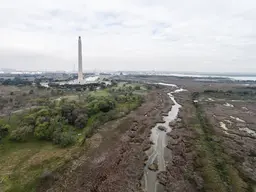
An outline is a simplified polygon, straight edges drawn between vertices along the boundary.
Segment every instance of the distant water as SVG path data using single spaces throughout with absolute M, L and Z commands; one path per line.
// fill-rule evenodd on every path
M 235 76 L 231 76 L 228 78 L 236 80 L 249 81 L 256 81 L 256 76 L 239 76 L 233 77 Z
M 236 75 L 220 74 L 188 74 L 177 73 L 173 74 L 169 74 L 170 76 L 185 77 L 189 77 L 206 78 L 223 78 L 232 80 L 249 81 L 256 81 L 256 75 Z

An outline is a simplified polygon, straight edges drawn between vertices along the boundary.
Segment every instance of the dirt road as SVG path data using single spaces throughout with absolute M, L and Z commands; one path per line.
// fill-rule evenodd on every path
M 90 140 L 88 149 L 81 155 L 78 158 L 71 162 L 65 170 L 59 174 L 56 173 L 41 183 L 37 190 L 38 191 L 74 191 L 78 192 L 83 191 L 113 192 L 128 191 L 141 191 L 141 180 L 143 175 L 144 163 L 147 155 L 143 152 L 150 148 L 149 138 L 151 129 L 156 123 L 162 121 L 162 114 L 168 112 L 172 106 L 172 102 L 167 94 L 169 88 L 153 90 L 151 93 L 146 96 L 145 103 L 135 111 L 132 112 L 124 118 L 114 121 L 108 123 L 103 126 L 98 133 L 93 136 Z

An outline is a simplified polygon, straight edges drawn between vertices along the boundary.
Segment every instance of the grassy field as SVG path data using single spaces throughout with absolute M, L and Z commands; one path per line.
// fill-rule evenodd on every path
M 29 142 L 16 144 L 11 142 L 4 142 L 4 144 L 0 146 L 1 155 L 0 158 L 0 191 L 16 192 L 20 191 L 24 192 L 35 191 L 35 188 L 37 180 L 34 178 L 40 178 L 44 173 L 53 171 L 60 167 L 70 160 L 74 152 L 79 151 L 79 147 L 75 146 L 67 148 L 61 148 L 48 142 L 40 142 Z
M 102 97 L 109 96 L 110 95 L 108 91 L 106 90 L 108 89 L 103 89 L 105 90 L 100 90 L 89 92 L 88 95 L 93 96 Z

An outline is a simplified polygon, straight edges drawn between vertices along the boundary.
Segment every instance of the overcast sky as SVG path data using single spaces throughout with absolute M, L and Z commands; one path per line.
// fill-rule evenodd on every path
M 83 49 L 83 70 L 144 70 L 224 72 L 256 72 L 256 0 L 250 0 L 39 0 L 1 0 L 0 7 L 0 68 L 10 68 L 28 70 L 72 70 L 77 64 L 77 37 L 82 35 Z

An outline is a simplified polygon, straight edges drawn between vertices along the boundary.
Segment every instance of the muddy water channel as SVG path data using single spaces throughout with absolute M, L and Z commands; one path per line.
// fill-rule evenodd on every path
M 152 133 L 150 139 L 152 142 L 151 148 L 145 153 L 148 155 L 148 160 L 146 163 L 144 171 L 144 178 L 142 182 L 144 189 L 145 192 L 160 192 L 164 191 L 163 187 L 157 180 L 157 174 L 162 171 L 166 171 L 166 162 L 170 160 L 171 156 L 170 155 L 170 151 L 167 147 L 166 149 L 167 144 L 167 140 L 168 136 L 166 134 L 172 130 L 170 126 L 169 125 L 170 122 L 174 121 L 177 117 L 181 105 L 178 104 L 172 94 L 180 91 L 177 91 L 182 89 L 178 89 L 170 93 L 168 93 L 168 95 L 173 102 L 174 104 L 169 112 L 168 111 L 168 116 L 163 116 L 164 123 L 159 123 L 155 125 L 156 126 L 152 128 Z

